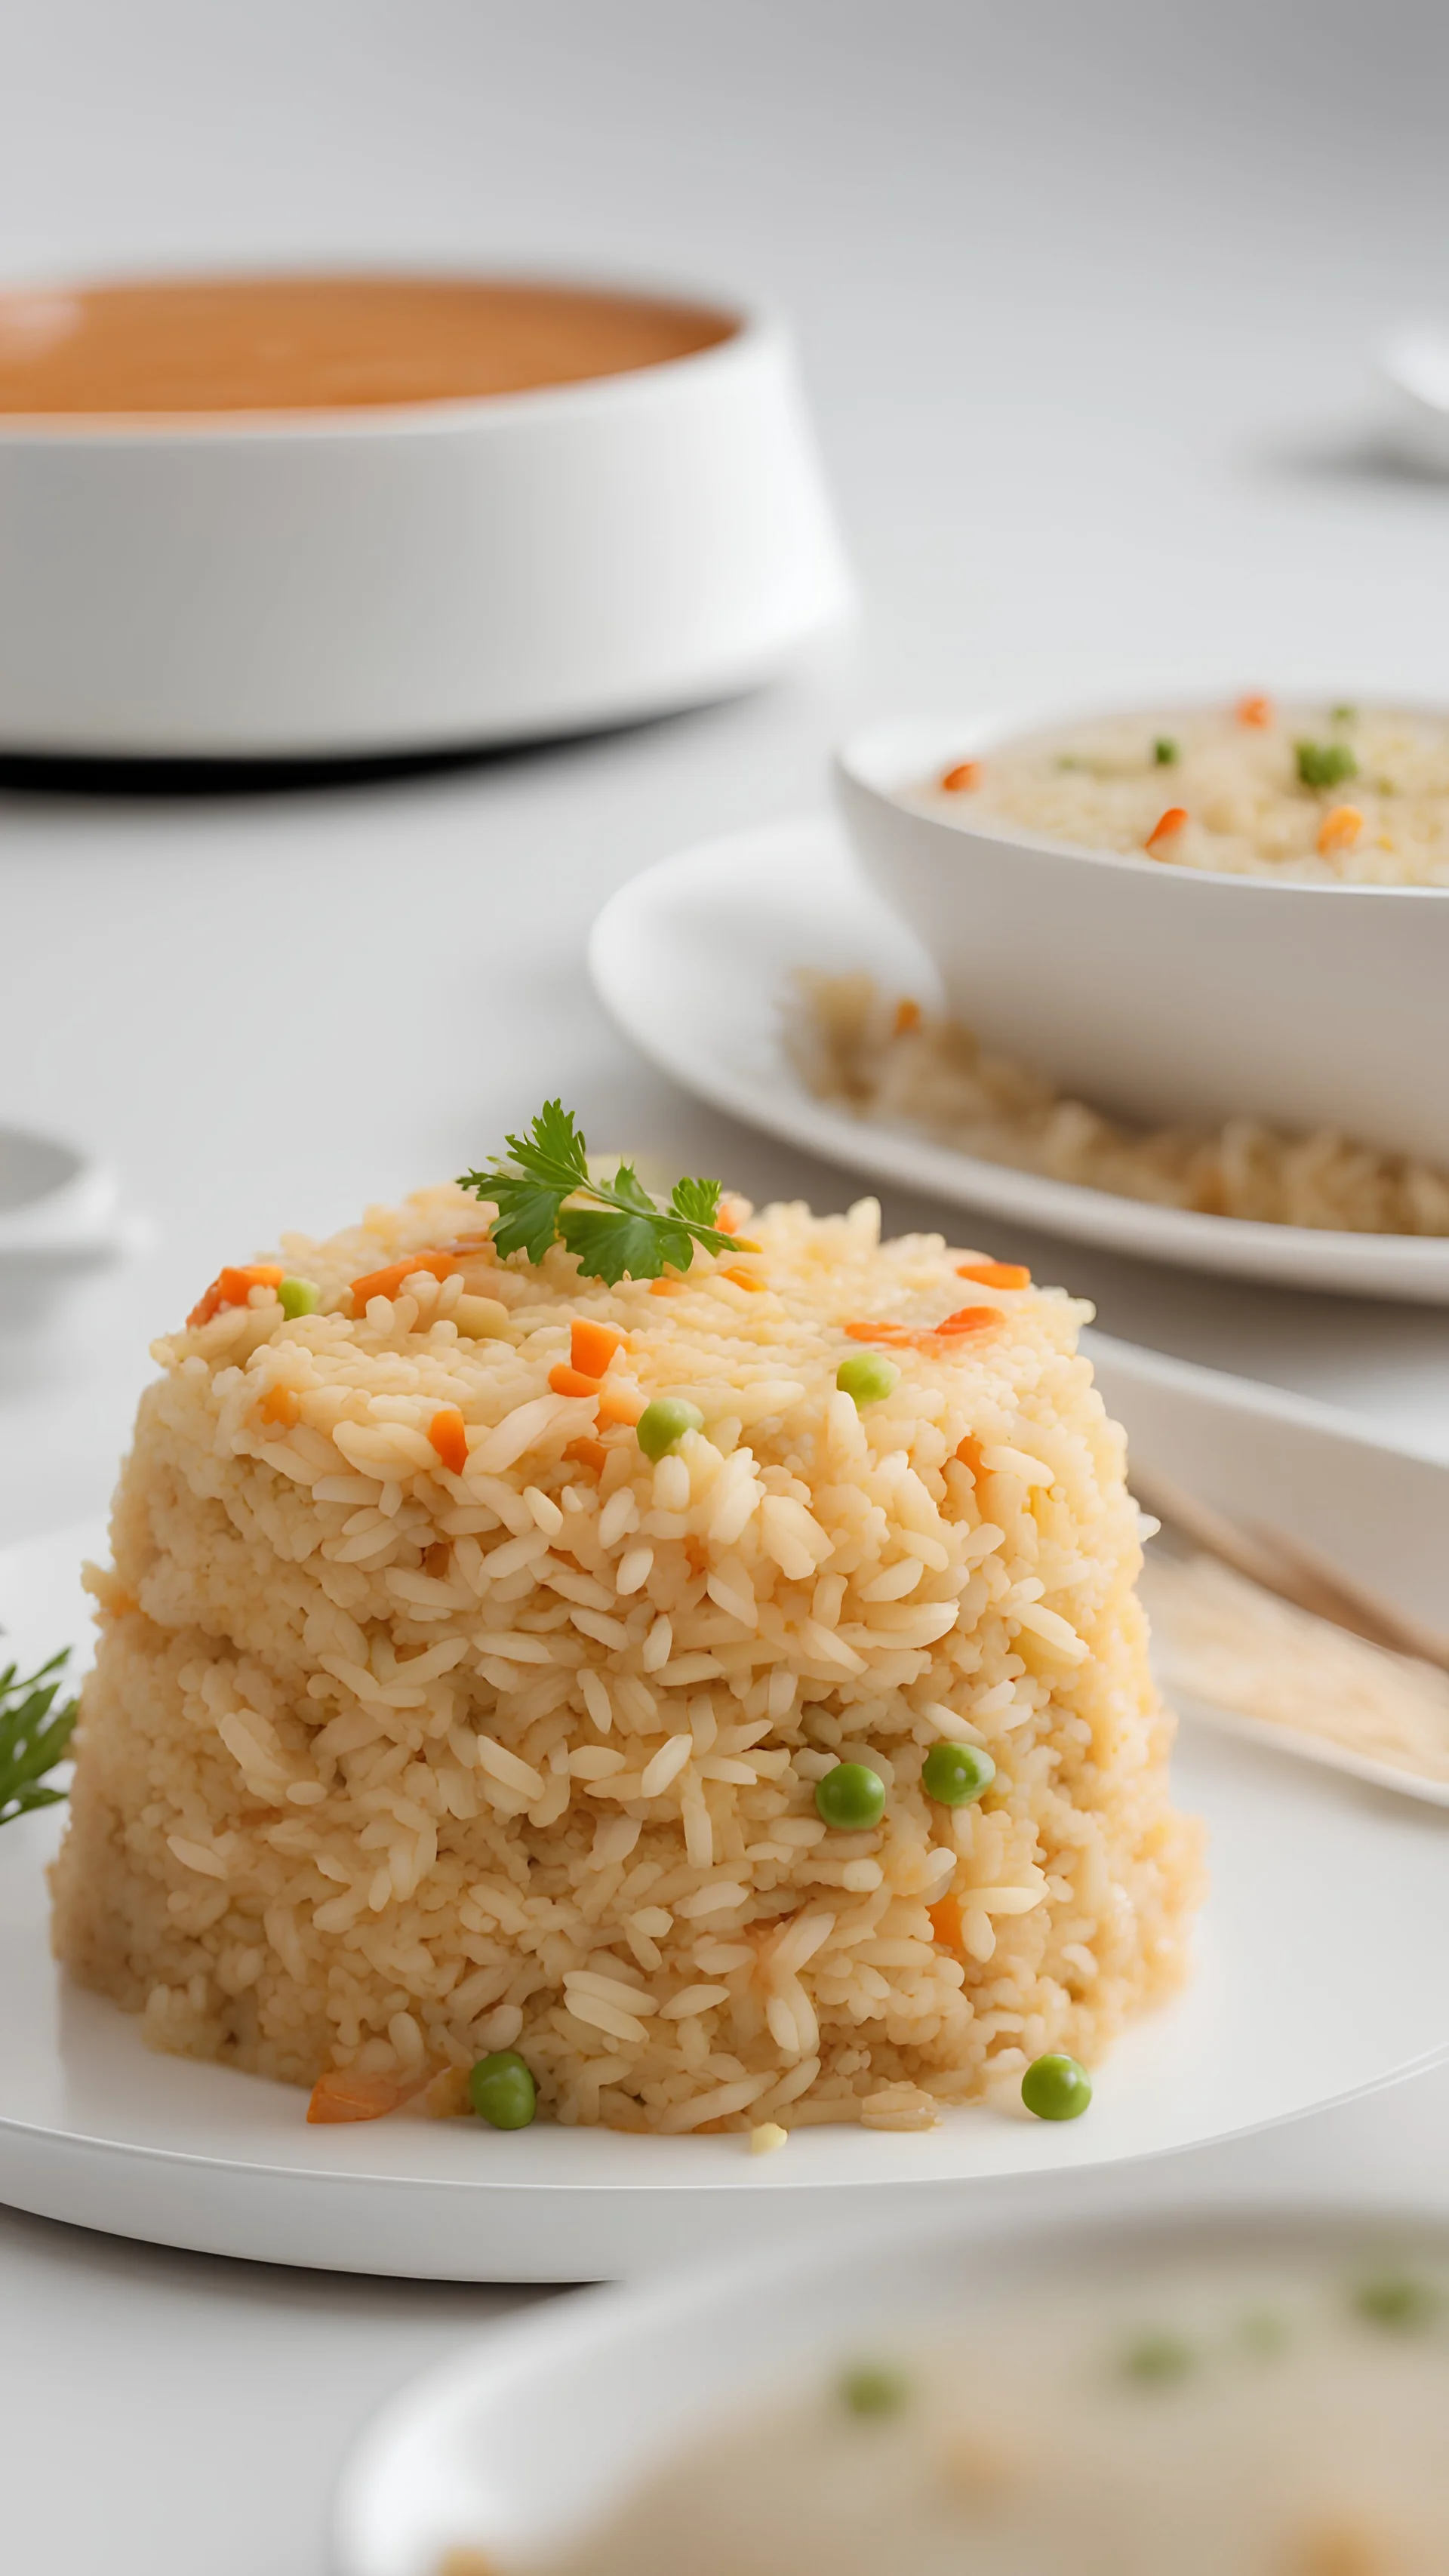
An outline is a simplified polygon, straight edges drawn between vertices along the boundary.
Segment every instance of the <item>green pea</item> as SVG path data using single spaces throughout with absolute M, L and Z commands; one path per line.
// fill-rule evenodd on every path
M 473 2066 L 467 2083 L 473 2111 L 491 2126 L 505 2131 L 528 2127 L 536 2116 L 537 2096 L 535 2081 L 524 2060 L 514 2051 L 493 2052 Z
M 1441 2304 L 1438 2292 L 1428 2283 L 1412 2276 L 1395 2274 L 1368 2280 L 1357 2286 L 1352 2303 L 1361 2318 L 1392 2332 L 1411 2334 L 1424 2332 L 1436 2320 Z
M 1086 2110 L 1092 2098 L 1092 2084 L 1084 2068 L 1073 2058 L 1063 2053 L 1047 2053 L 1036 2059 L 1027 2069 L 1021 2082 L 1021 2097 L 1026 2109 L 1039 2119 L 1057 2121 L 1075 2119 Z
M 1178 2383 L 1189 2375 L 1195 2366 L 1196 2356 L 1191 2346 L 1180 2338 L 1164 2332 L 1143 2334 L 1123 2355 L 1123 2369 L 1126 2376 L 1143 2386 L 1164 2386 Z
M 815 1803 L 818 1814 L 829 1827 L 846 1832 L 869 1830 L 880 1822 L 886 1803 L 885 1786 L 879 1775 L 865 1764 L 842 1761 L 816 1783 Z
M 1319 744 L 1304 740 L 1295 744 L 1295 755 L 1298 778 L 1306 786 L 1317 789 L 1330 788 L 1357 774 L 1358 765 L 1352 750 L 1343 742 Z
M 1180 760 L 1181 750 L 1179 742 L 1174 738 L 1166 736 L 1159 736 L 1153 743 L 1153 759 L 1155 764 L 1161 766 L 1174 765 Z
M 1333 707 L 1330 712 L 1331 720 L 1335 725 L 1351 724 L 1357 721 L 1358 709 L 1353 704 L 1341 703 Z
M 679 1397 L 664 1396 L 653 1399 L 647 1406 L 637 1425 L 638 1444 L 648 1458 L 656 1462 L 675 1448 L 687 1432 L 703 1430 L 703 1415 L 693 1404 Z
M 891 2365 L 877 2362 L 864 2362 L 850 2367 L 842 2375 L 837 2387 L 840 2401 L 850 2413 L 859 2417 L 880 2419 L 901 2413 L 909 2401 L 912 2387 L 904 2373 Z
M 850 1356 L 839 1365 L 836 1377 L 836 1387 L 851 1397 L 858 1407 L 883 1400 L 899 1382 L 900 1370 L 896 1364 L 882 1355 L 866 1351 Z
M 314 1312 L 320 1303 L 320 1289 L 310 1280 L 288 1276 L 279 1283 L 277 1295 L 285 1317 L 290 1320 Z
M 929 1749 L 922 1770 L 922 1786 L 928 1798 L 949 1808 L 966 1805 L 979 1798 L 994 1779 L 996 1766 L 988 1753 L 972 1745 L 955 1741 L 940 1741 Z

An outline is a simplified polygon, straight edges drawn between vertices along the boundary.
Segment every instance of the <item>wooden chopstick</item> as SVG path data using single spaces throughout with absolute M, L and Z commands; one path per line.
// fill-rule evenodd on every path
M 1204 1551 L 1274 1595 L 1377 1646 L 1449 1672 L 1449 1637 L 1402 1611 L 1374 1589 L 1346 1575 L 1307 1546 L 1275 1530 L 1234 1520 L 1155 1469 L 1143 1469 L 1134 1462 L 1128 1477 L 1139 1506 Z

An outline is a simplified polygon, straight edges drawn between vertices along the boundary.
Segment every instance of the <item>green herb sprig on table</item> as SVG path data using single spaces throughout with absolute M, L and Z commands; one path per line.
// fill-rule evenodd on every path
M 43 1784 L 43 1778 L 64 1756 L 76 1722 L 79 1704 L 74 1698 L 55 1708 L 70 1650 L 65 1647 L 25 1680 L 14 1663 L 0 1670 L 0 1826 L 29 1811 L 62 1801 L 66 1792 Z
M 461 1176 L 459 1186 L 498 1208 L 491 1239 L 500 1255 L 522 1249 L 536 1265 L 554 1242 L 562 1242 L 577 1258 L 582 1273 L 612 1285 L 624 1278 L 655 1279 L 668 1267 L 687 1271 L 696 1244 L 713 1253 L 748 1248 L 716 1225 L 722 1185 L 713 1180 L 687 1177 L 676 1182 L 664 1208 L 643 1188 L 631 1163 L 620 1162 L 607 1180 L 591 1173 L 585 1140 L 572 1113 L 554 1099 L 533 1120 L 528 1137 L 507 1137 L 508 1160 Z

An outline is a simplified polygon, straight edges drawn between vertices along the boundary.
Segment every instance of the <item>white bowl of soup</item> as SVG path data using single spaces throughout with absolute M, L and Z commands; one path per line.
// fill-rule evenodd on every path
M 466 273 L 342 273 L 150 278 L 0 290 L 0 752 L 186 758 L 355 756 L 514 741 L 631 720 L 722 695 L 769 677 L 847 604 L 847 578 L 785 331 L 768 314 L 604 283 Z
M 943 2202 L 929 2231 L 829 2238 L 803 2259 L 559 2303 L 446 2362 L 386 2405 L 344 2466 L 331 2529 L 338 2576 L 829 2576 L 921 2576 L 1264 2576 L 1438 2576 L 1449 2551 L 1449 2461 L 1441 2429 L 1449 2391 L 1449 2236 L 1442 2221 L 1273 2212 L 1157 2222 L 962 2223 Z
M 1247 698 L 1063 716 L 1027 728 L 919 717 L 877 725 L 847 744 L 837 760 L 837 789 L 856 855 L 880 893 L 921 938 L 939 973 L 948 1008 L 986 1045 L 1105 1112 L 1154 1127 L 1214 1128 L 1239 1117 L 1305 1133 L 1330 1130 L 1391 1153 L 1449 1161 L 1449 711 L 1376 705 L 1346 697 L 1332 702 Z

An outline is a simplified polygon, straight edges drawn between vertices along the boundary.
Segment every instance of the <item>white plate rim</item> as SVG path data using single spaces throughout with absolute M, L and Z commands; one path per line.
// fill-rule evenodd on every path
M 708 888 L 755 862 L 768 861 L 773 882 L 791 867 L 826 865 L 855 908 L 889 921 L 893 946 L 917 945 L 857 875 L 842 829 L 819 813 L 792 816 L 691 844 L 629 878 L 602 907 L 591 928 L 586 956 L 593 987 L 615 1025 L 636 1049 L 687 1090 L 746 1123 L 875 1179 L 889 1179 L 1004 1219 L 1183 1269 L 1287 1284 L 1322 1293 L 1368 1295 L 1435 1305 L 1449 1303 L 1449 1239 L 1376 1235 L 1285 1226 L 1162 1207 L 981 1160 L 901 1129 L 870 1124 L 809 1096 L 783 1056 L 748 1078 L 704 1043 L 683 1043 L 657 1015 L 657 996 L 643 991 L 636 970 L 640 933 L 676 895 Z M 920 950 L 922 980 L 935 980 Z

